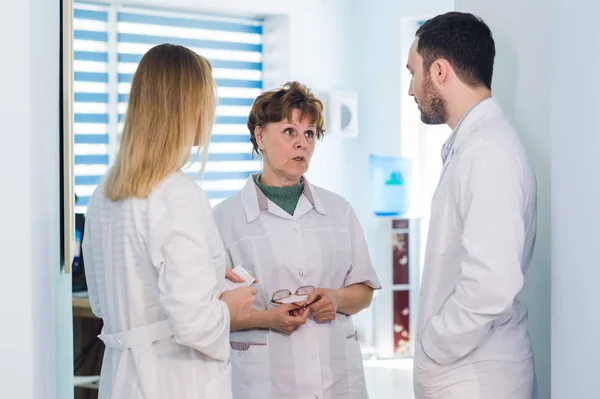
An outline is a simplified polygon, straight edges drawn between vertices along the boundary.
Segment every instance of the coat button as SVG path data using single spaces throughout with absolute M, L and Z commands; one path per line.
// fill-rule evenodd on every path
M 241 357 L 242 355 L 239 351 L 237 355 L 239 357 Z
M 300 275 L 298 276 L 304 276 L 304 273 L 302 272 L 297 273 Z
M 294 228 L 294 232 L 297 233 L 298 233 L 298 229 L 296 228 Z

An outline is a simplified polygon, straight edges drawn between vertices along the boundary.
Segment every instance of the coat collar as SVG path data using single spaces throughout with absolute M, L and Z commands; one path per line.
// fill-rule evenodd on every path
M 322 215 L 326 215 L 325 209 L 322 204 L 314 188 L 305 177 L 301 177 L 304 183 L 304 189 L 293 216 L 291 216 L 284 212 L 279 212 L 279 207 L 271 201 L 265 195 L 255 182 L 258 174 L 251 174 L 241 192 L 242 201 L 247 220 L 249 222 L 254 221 L 263 211 L 269 211 L 283 217 L 294 218 L 298 217 L 305 213 L 310 209 L 313 208 Z
M 457 127 L 452 134 L 450 139 L 445 144 L 449 150 L 447 157 L 443 165 L 441 174 L 443 175 L 452 157 L 458 150 L 463 142 L 486 120 L 495 118 L 504 114 L 501 108 L 494 98 L 490 97 L 475 105 L 468 113 Z

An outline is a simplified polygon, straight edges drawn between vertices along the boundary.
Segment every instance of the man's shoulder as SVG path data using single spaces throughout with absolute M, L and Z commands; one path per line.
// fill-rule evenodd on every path
M 518 156 L 524 155 L 524 148 L 519 135 L 516 129 L 504 115 L 500 115 L 492 118 L 481 123 L 465 142 L 463 146 L 465 152 L 471 152 L 468 150 L 486 151 L 486 150 L 503 152 L 507 155 Z

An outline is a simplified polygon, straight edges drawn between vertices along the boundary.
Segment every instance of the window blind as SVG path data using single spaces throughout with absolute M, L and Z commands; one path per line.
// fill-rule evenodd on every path
M 85 3 L 75 3 L 74 8 L 74 45 L 74 149 L 75 163 L 74 168 L 75 192 L 78 197 L 76 204 L 76 212 L 83 212 L 90 196 L 94 190 L 100 177 L 107 172 L 109 161 L 109 74 L 108 65 L 109 57 L 108 34 L 108 23 L 109 7 Z
M 76 62 L 85 61 L 76 70 L 76 83 L 83 78 L 87 79 L 79 103 L 76 89 L 76 192 L 80 198 L 78 205 L 83 208 L 96 183 L 111 163 L 122 128 L 132 77 L 143 54 L 155 45 L 163 43 L 182 44 L 211 61 L 219 98 L 206 168 L 201 184 L 213 205 L 232 195 L 243 187 L 248 176 L 260 169 L 260 162 L 252 157 L 252 149 L 246 124 L 249 111 L 255 98 L 262 90 L 262 20 L 216 16 L 136 7 L 87 5 L 80 3 L 76 8 L 76 19 L 80 29 L 75 38 L 85 38 L 80 47 L 86 54 L 75 54 Z M 183 171 L 199 180 L 200 161 L 196 160 Z M 86 123 L 78 141 L 78 121 Z M 82 141 L 82 135 L 86 133 L 86 140 Z

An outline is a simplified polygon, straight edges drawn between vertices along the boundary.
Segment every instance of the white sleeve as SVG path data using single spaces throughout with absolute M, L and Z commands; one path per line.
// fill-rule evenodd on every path
M 444 304 L 439 314 L 432 318 L 424 331 L 421 342 L 425 354 L 440 365 L 449 364 L 467 355 L 478 347 L 490 330 L 494 322 L 510 309 L 525 280 L 521 267 L 525 241 L 524 208 L 524 196 L 522 170 L 518 160 L 497 148 L 488 146 L 477 146 L 470 154 L 465 153 L 457 166 L 458 190 L 457 206 L 463 222 L 462 246 L 465 255 L 461 263 L 461 274 L 453 294 Z
M 361 283 L 377 290 L 382 288 L 377 275 L 373 267 L 364 233 L 359 221 L 353 209 L 349 205 L 348 217 L 351 242 L 352 259 L 352 263 L 344 281 L 344 287 Z
M 151 213 L 149 229 L 149 246 L 153 263 L 158 269 L 158 286 L 160 293 L 160 304 L 168 316 L 177 342 L 195 349 L 212 358 L 223 361 L 229 358 L 228 342 L 230 326 L 230 317 L 227 305 L 217 297 L 224 279 L 219 273 L 222 269 L 215 263 L 214 250 L 222 251 L 222 246 L 212 219 L 212 212 L 205 194 L 199 189 L 181 191 L 168 193 L 158 204 L 154 204 Z M 212 248 L 208 245 L 219 244 L 221 248 Z
M 95 268 L 100 266 L 94 263 L 93 245 L 92 226 L 94 218 L 87 218 L 87 221 L 84 226 L 84 231 L 82 245 L 82 252 L 85 265 L 85 276 L 89 299 L 92 313 L 99 318 L 102 318 L 102 313 L 100 305 Z M 88 209 L 88 215 L 90 210 L 91 205 Z

